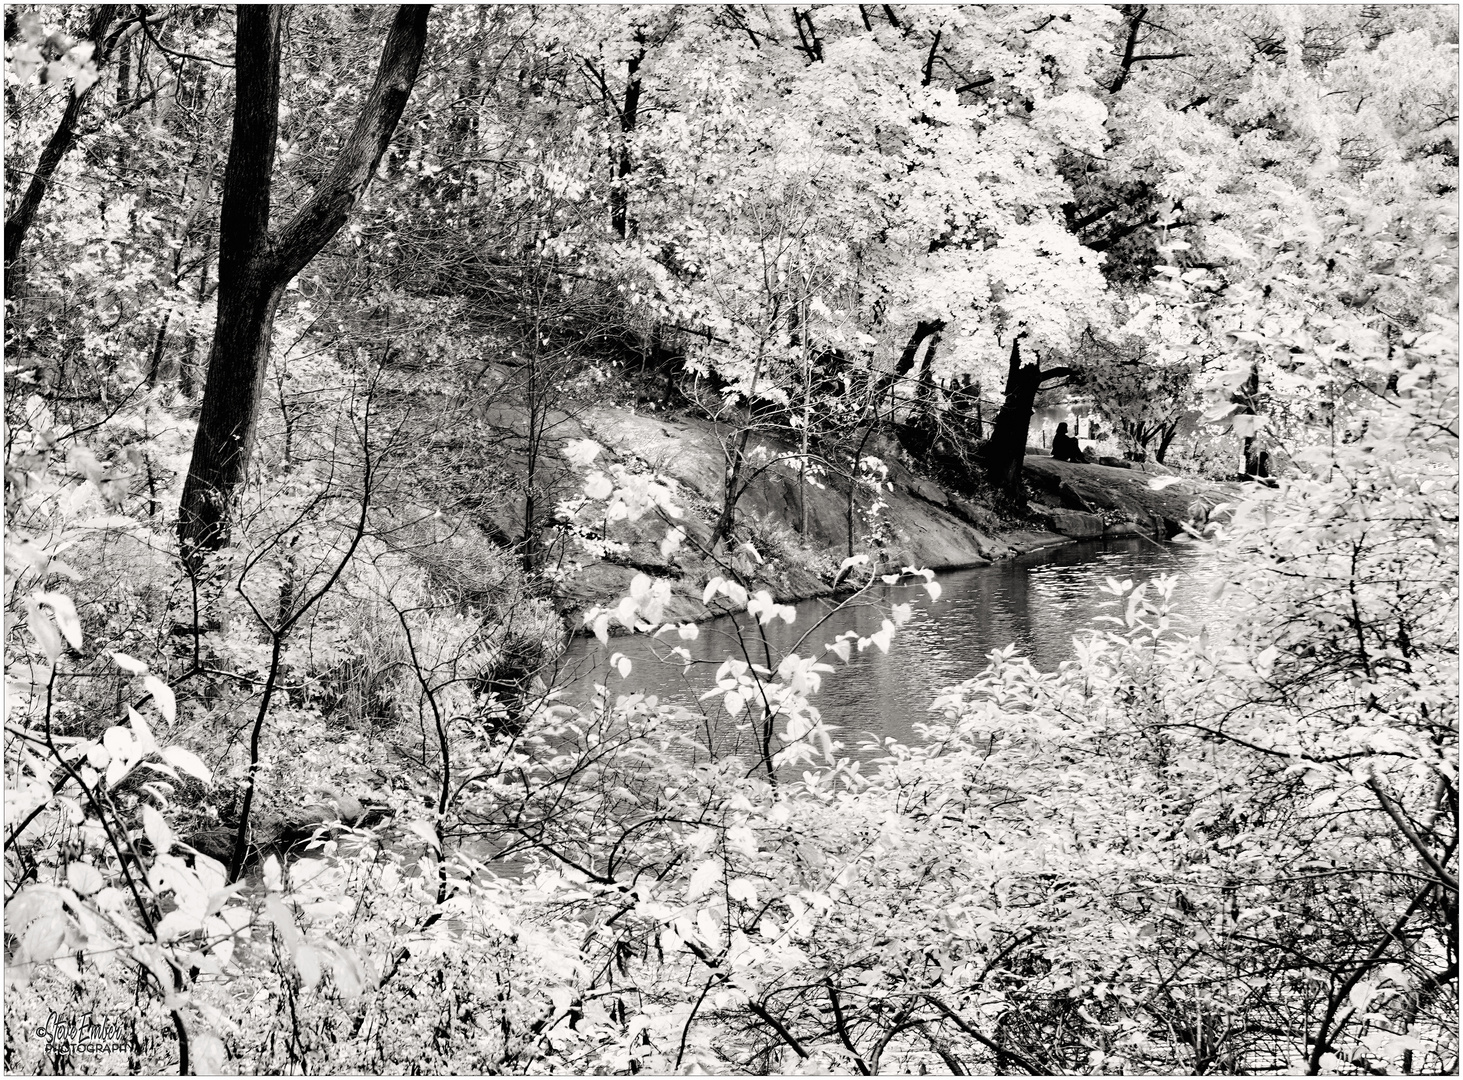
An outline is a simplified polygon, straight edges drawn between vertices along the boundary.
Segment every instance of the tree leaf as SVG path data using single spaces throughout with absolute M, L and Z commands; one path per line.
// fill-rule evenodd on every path
M 173 690 L 156 675 L 146 675 L 143 680 L 144 687 L 152 696 L 155 703 L 166 722 L 170 725 L 176 721 L 176 700 Z
M 271 895 L 265 899 L 264 909 L 266 916 L 280 936 L 291 953 L 302 943 L 302 939 L 289 908 L 278 895 Z
M 72 862 L 67 865 L 67 878 L 69 886 L 80 896 L 88 896 L 97 892 L 104 887 L 105 881 L 101 874 L 95 866 L 88 863 Z
M 182 747 L 174 745 L 164 748 L 161 752 L 162 758 L 176 768 L 195 777 L 206 784 L 211 783 L 212 776 L 211 771 L 197 756 L 190 751 Z
M 148 670 L 147 664 L 134 658 L 127 654 L 119 651 L 114 651 L 109 654 L 118 667 L 131 674 L 141 674 Z
M 150 727 L 143 716 L 134 709 L 129 706 L 128 711 L 129 722 L 132 730 L 133 743 L 128 755 L 133 758 L 140 758 L 156 751 L 157 744 Z
M 240 892 L 247 886 L 248 882 L 242 880 L 210 893 L 204 913 L 208 916 L 214 915 L 223 909 L 227 904 L 229 899 Z
M 319 953 L 313 946 L 307 943 L 301 943 L 293 951 L 292 957 L 297 970 L 300 975 L 303 987 L 308 990 L 313 988 L 319 983 L 321 976 L 321 965 Z
M 584 482 L 584 491 L 587 497 L 596 501 L 603 501 L 608 499 L 614 491 L 613 481 L 607 476 L 600 472 L 594 472 Z
M 224 1074 L 227 1061 L 227 1053 L 225 1045 L 220 1037 L 211 1030 L 191 1031 L 189 1037 L 190 1056 L 193 1074 L 201 1076 L 215 1076 Z
M 156 853 L 160 855 L 169 854 L 174 843 L 174 835 L 171 828 L 160 812 L 152 805 L 143 805 L 142 812 L 144 830 Z
M 197 913 L 178 908 L 166 914 L 156 925 L 158 939 L 165 942 L 173 940 L 202 928 L 203 920 Z
M 417 819 L 408 824 L 408 830 L 424 841 L 432 850 L 440 852 L 441 848 L 441 842 L 435 830 L 431 824 L 423 820 Z
M 598 443 L 589 439 L 567 440 L 562 451 L 566 459 L 573 465 L 579 468 L 587 468 L 604 448 Z
M 68 923 L 63 911 L 57 908 L 50 913 L 31 922 L 22 935 L 16 963 L 29 962 L 39 964 L 51 961 L 63 947 Z
M 320 946 L 330 957 L 336 988 L 344 999 L 350 1000 L 359 996 L 367 988 L 367 977 L 365 968 L 355 953 L 334 942 L 326 941 Z
M 741 902 L 752 908 L 757 904 L 756 889 L 753 883 L 745 878 L 734 878 L 729 882 L 727 891 L 730 898 Z
M 39 606 L 32 601 L 27 603 L 28 611 L 27 627 L 46 656 L 52 669 L 64 652 L 64 645 L 55 625 L 41 611 Z
M 686 901 L 693 901 L 713 887 L 720 878 L 722 873 L 722 865 L 719 859 L 712 857 L 702 862 L 691 875 L 686 888 Z
M 37 595 L 35 599 L 39 603 L 49 607 L 61 632 L 73 648 L 79 650 L 82 645 L 82 629 L 74 603 L 71 598 L 63 594 L 52 592 L 46 592 Z

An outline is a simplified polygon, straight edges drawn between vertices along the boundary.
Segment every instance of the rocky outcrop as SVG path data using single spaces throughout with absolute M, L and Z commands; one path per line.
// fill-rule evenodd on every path
M 734 572 L 749 590 L 766 590 L 783 603 L 824 595 L 839 581 L 839 565 L 850 553 L 866 554 L 886 571 L 909 566 L 946 570 L 975 566 L 1071 542 L 1139 535 L 1167 539 L 1188 519 L 1202 520 L 1237 487 L 1179 478 L 1162 491 L 1149 484 L 1173 471 L 1152 463 L 1072 464 L 1058 461 L 1030 446 L 1024 464 L 1033 514 L 1024 526 L 911 470 L 895 438 L 877 433 L 860 452 L 885 462 L 887 474 L 878 486 L 860 485 L 851 514 L 848 482 L 831 469 L 802 472 L 794 447 L 754 434 L 746 445 L 749 485 L 738 502 L 734 536 L 713 558 L 706 555 L 721 503 L 733 428 L 696 418 L 604 404 L 550 412 L 540 430 L 545 439 L 534 460 L 535 519 L 543 522 L 553 506 L 582 494 L 583 469 L 564 458 L 563 448 L 573 440 L 592 439 L 605 447 L 595 464 L 621 464 L 632 473 L 651 471 L 671 484 L 687 536 L 677 551 L 661 550 L 669 523 L 656 517 L 589 525 L 597 552 L 546 529 L 538 569 L 554 583 L 547 599 L 577 630 L 583 611 L 598 605 L 615 606 L 642 572 L 670 586 L 664 616 L 671 621 L 700 620 L 725 612 L 725 598 L 701 601 L 708 579 Z M 488 393 L 468 424 L 443 424 L 419 433 L 434 467 L 420 473 L 420 487 L 408 503 L 395 508 L 402 535 L 433 555 L 423 563 L 469 602 L 496 603 L 495 592 L 476 597 L 463 591 L 480 545 L 493 558 L 519 558 L 524 548 L 527 420 L 508 400 Z M 487 389 L 510 376 L 491 364 L 484 374 Z M 481 453 L 485 437 L 494 446 L 491 456 Z
M 1033 512 L 1051 522 L 1054 529 L 1070 537 L 1148 535 L 1164 541 L 1180 532 L 1184 523 L 1207 521 L 1217 505 L 1240 495 L 1239 486 L 1179 476 L 1169 469 L 1151 464 L 1135 464 L 1130 468 L 1059 461 L 1048 456 L 1029 455 L 1025 460 L 1025 473 L 1032 496 Z M 1092 533 L 1094 516 L 1104 524 L 1101 531 Z
M 722 556 L 755 588 L 765 588 L 783 602 L 829 593 L 841 559 L 853 552 L 866 552 L 892 569 L 910 565 L 944 570 L 980 565 L 1013 555 L 1013 544 L 996 533 L 997 519 L 990 511 L 952 495 L 898 463 L 891 449 L 881 455 L 888 464 L 887 484 L 877 493 L 860 488 L 850 523 L 848 482 L 837 476 L 803 475 L 786 447 L 755 436 L 748 443 L 749 470 L 757 474 L 737 504 L 740 537 Z M 709 422 L 684 418 L 669 419 L 601 406 L 584 411 L 576 419 L 585 433 L 605 446 L 610 459 L 649 467 L 676 485 L 675 500 L 688 512 L 678 523 L 690 534 L 682 550 L 666 558 L 659 549 L 666 525 L 656 519 L 613 525 L 608 536 L 625 550 L 572 570 L 559 586 L 574 611 L 616 602 L 640 571 L 672 582 L 672 597 L 666 616 L 672 619 L 701 619 L 720 613 L 717 600 L 709 607 L 700 600 L 706 579 L 723 571 L 696 553 L 710 544 L 711 524 L 721 503 L 726 463 L 726 435 Z
M 1103 517 L 1098 514 L 1062 508 L 1052 508 L 1033 503 L 1032 509 L 1034 516 L 1045 522 L 1052 531 L 1073 539 L 1091 539 L 1100 538 L 1107 533 L 1107 525 Z
M 753 589 L 764 588 L 784 602 L 830 593 L 840 561 L 851 551 L 866 552 L 892 570 L 909 565 L 945 570 L 974 566 L 1073 541 L 1135 534 L 1166 539 L 1217 499 L 1214 485 L 1177 478 L 1161 492 L 1149 486 L 1157 466 L 1123 468 L 1065 463 L 1034 454 L 1025 459 L 1036 527 L 1013 532 L 988 508 L 952 493 L 901 465 L 892 447 L 870 448 L 888 464 L 887 482 L 877 494 L 860 488 L 850 528 L 848 484 L 842 478 L 825 475 L 800 476 L 798 462 L 786 447 L 754 435 L 748 442 L 748 469 L 756 475 L 737 505 L 738 536 L 720 555 Z M 667 620 L 701 620 L 724 612 L 725 599 L 701 602 L 705 581 L 725 570 L 704 554 L 721 501 L 727 457 L 727 434 L 708 421 L 650 415 L 600 406 L 577 415 L 574 435 L 591 437 L 607 448 L 602 459 L 647 467 L 673 483 L 689 541 L 669 556 L 659 549 L 667 524 L 653 519 L 611 524 L 607 538 L 620 547 L 600 560 L 580 559 L 562 578 L 557 588 L 573 624 L 578 613 L 598 604 L 615 605 L 639 572 L 671 583 Z

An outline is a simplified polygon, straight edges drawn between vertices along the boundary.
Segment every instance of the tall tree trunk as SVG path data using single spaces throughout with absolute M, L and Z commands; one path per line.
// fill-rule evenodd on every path
M 937 329 L 931 335 L 922 361 L 915 391 L 915 399 L 928 408 L 935 395 L 933 375 L 933 364 L 941 338 L 941 331 Z
M 1030 419 L 1034 412 L 1034 402 L 1041 383 L 1039 364 L 1021 365 L 1019 335 L 1011 347 L 1004 401 L 995 420 L 991 437 L 985 448 L 987 473 L 992 482 L 1011 500 L 1018 503 L 1022 501 L 1022 467 Z
M 927 339 L 943 330 L 944 320 L 920 320 L 902 351 L 891 378 L 891 383 L 907 376 L 913 370 L 920 347 Z
M 180 507 L 179 534 L 185 560 L 227 544 L 227 505 L 242 478 L 252 447 L 275 311 L 285 284 L 272 262 L 269 229 L 272 175 L 277 136 L 281 36 L 285 7 L 240 5 L 237 10 L 233 128 L 222 188 L 219 232 L 217 310 L 215 331 L 206 366 L 206 382 L 193 452 Z
M 807 468 L 810 449 L 810 434 L 812 411 L 812 400 L 811 391 L 813 371 L 813 361 L 810 341 L 805 335 L 799 339 L 803 369 L 803 402 L 800 438 L 799 469 L 799 523 L 798 528 L 800 535 L 806 536 L 808 529 L 808 517 L 806 501 L 807 477 Z M 801 304 L 792 305 L 794 311 L 809 302 L 805 293 Z
M 1018 334 L 1011 350 L 1003 404 L 995 420 L 990 440 L 985 445 L 985 468 L 990 479 L 1007 499 L 1018 506 L 1025 502 L 1022 474 L 1030 421 L 1034 412 L 1035 398 L 1045 382 L 1071 375 L 1071 369 L 1061 368 L 1042 371 L 1039 361 L 1022 365 L 1019 342 L 1022 335 Z
M 12 298 L 19 271 L 18 260 L 22 244 L 58 167 L 75 142 L 77 127 L 90 86 L 77 93 L 73 86 L 61 119 L 40 155 L 28 186 L 15 210 L 4 222 L 4 298 Z M 117 5 L 105 5 L 96 9 L 86 32 L 86 39 L 94 43 L 93 61 L 98 70 L 105 63 L 108 46 L 104 38 L 119 10 Z
M 1238 417 L 1256 418 L 1258 414 L 1260 379 L 1258 365 L 1252 362 L 1249 377 L 1239 391 L 1230 400 L 1240 406 L 1235 425 L 1239 429 Z M 1258 428 L 1258 419 L 1248 419 L 1242 430 L 1248 433 L 1242 436 L 1243 472 L 1253 475 L 1258 472 L 1258 456 L 1255 449 L 1255 434 Z
M 337 161 L 312 197 L 275 237 L 269 231 L 271 184 L 278 123 L 279 75 L 284 8 L 271 5 L 238 6 L 233 129 L 222 189 L 218 257 L 218 309 L 196 439 L 181 502 L 179 525 L 180 549 L 186 564 L 195 569 L 203 553 L 227 545 L 230 504 L 247 468 L 255 435 L 276 308 L 286 286 L 338 232 L 365 191 L 400 118 L 417 75 L 426 41 L 427 6 L 401 6 L 389 31 L 373 85 Z
M 757 391 L 766 351 L 759 351 L 747 394 L 747 417 L 740 430 L 729 437 L 726 447 L 727 466 L 724 479 L 723 502 L 708 543 L 709 550 L 717 552 L 721 543 L 729 539 L 734 526 L 736 505 L 745 489 L 742 474 L 753 425 L 756 421 Z M 774 311 L 773 324 L 778 320 Z
M 626 239 L 628 231 L 628 192 L 627 183 L 633 167 L 629 138 L 636 128 L 642 84 L 638 72 L 645 55 L 645 39 L 637 30 L 636 40 L 640 47 L 638 52 L 627 61 L 627 81 L 623 103 L 619 113 L 620 133 L 615 177 L 611 191 L 611 210 L 612 228 L 621 239 Z
M 1160 433 L 1160 441 L 1155 454 L 1155 461 L 1160 464 L 1164 463 L 1166 454 L 1179 426 L 1179 421 L 1176 419 L 1162 429 Z
M 166 312 L 155 336 L 154 345 L 147 373 L 147 383 L 150 387 L 156 385 L 159 378 L 165 346 L 167 329 L 171 318 L 171 312 Z
M 731 436 L 726 446 L 727 467 L 724 475 L 723 502 L 709 539 L 708 548 L 713 552 L 719 551 L 722 543 L 730 540 L 735 521 L 736 506 L 746 486 L 742 476 L 752 429 L 753 420 L 749 408 L 749 416 L 742 429 Z

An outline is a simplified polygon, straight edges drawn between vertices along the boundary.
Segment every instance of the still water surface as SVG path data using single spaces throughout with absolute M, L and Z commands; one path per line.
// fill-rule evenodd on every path
M 887 655 L 871 646 L 844 665 L 834 657 L 827 658 L 836 667 L 812 702 L 850 750 L 869 736 L 914 740 L 913 723 L 924 720 L 930 703 L 941 689 L 975 676 L 987 665 L 989 652 L 1014 642 L 1044 671 L 1073 656 L 1072 637 L 1101 614 L 1121 614 L 1114 599 L 1098 590 L 1106 577 L 1143 581 L 1165 573 L 1177 576 L 1170 621 L 1177 630 L 1196 632 L 1217 614 L 1211 594 L 1216 572 L 1212 559 L 1188 545 L 1162 545 L 1141 537 L 1069 545 L 989 566 L 941 575 L 942 596 L 934 603 L 920 586 L 881 586 L 876 594 L 836 612 L 799 647 L 799 640 L 838 604 L 829 599 L 800 602 L 793 625 L 776 620 L 768 627 L 773 667 L 785 652 L 819 652 L 840 633 L 854 629 L 864 638 L 878 630 L 891 602 L 912 602 L 915 616 L 898 631 Z M 583 705 L 593 697 L 596 682 L 607 686 L 610 696 L 640 692 L 711 716 L 720 732 L 728 719 L 717 698 L 698 704 L 699 696 L 715 684 L 715 672 L 727 655 L 742 657 L 736 634 L 739 619 L 754 661 L 766 664 L 749 615 L 703 622 L 698 639 L 684 643 L 670 633 L 656 640 L 643 635 L 611 638 L 607 648 L 591 637 L 573 639 L 563 662 L 564 700 Z M 686 647 L 697 662 L 688 670 L 668 653 L 674 644 Z M 615 653 L 625 654 L 634 666 L 625 679 L 609 665 Z

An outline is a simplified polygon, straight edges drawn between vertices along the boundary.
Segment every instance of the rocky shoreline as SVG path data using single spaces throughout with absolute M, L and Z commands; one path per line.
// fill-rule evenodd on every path
M 909 566 L 941 571 L 965 569 L 1083 540 L 1140 535 L 1169 540 L 1188 522 L 1205 522 L 1239 492 L 1239 486 L 1182 477 L 1159 465 L 1125 467 L 1061 462 L 1035 452 L 1025 459 L 1033 526 L 1013 528 L 991 511 L 909 471 L 891 451 L 881 453 L 889 469 L 883 491 L 857 493 L 852 547 L 857 551 L 874 553 L 888 570 Z M 615 605 L 638 573 L 669 582 L 671 594 L 665 617 L 671 621 L 702 621 L 727 612 L 725 599 L 701 600 L 706 581 L 724 570 L 697 552 L 707 547 L 724 480 L 725 456 L 721 434 L 709 423 L 683 418 L 670 419 L 599 406 L 577 417 L 586 435 L 604 445 L 607 459 L 646 466 L 673 483 L 688 537 L 680 552 L 664 555 L 659 548 L 666 526 L 657 520 L 611 525 L 607 537 L 618 549 L 603 559 L 583 560 L 559 581 L 560 606 L 571 628 L 580 629 L 583 612 L 596 605 Z M 838 565 L 849 551 L 848 484 L 827 478 L 800 483 L 796 462 L 768 464 L 738 502 L 739 537 L 722 556 L 753 589 L 765 589 L 782 603 L 833 595 Z M 773 462 L 788 449 L 754 437 L 749 448 L 754 459 Z

